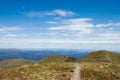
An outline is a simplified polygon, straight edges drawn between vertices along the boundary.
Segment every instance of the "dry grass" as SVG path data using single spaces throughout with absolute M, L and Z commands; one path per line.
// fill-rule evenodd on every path
M 119 64 L 108 63 L 98 62 L 94 63 L 96 62 L 92 63 L 82 63 L 83 65 L 81 72 L 81 74 L 82 80 L 120 80 L 120 66 L 117 65 Z
M 60 64 L 56 63 L 46 63 L 40 64 L 36 63 L 34 64 L 23 66 L 22 66 L 13 70 L 5 72 L 0 75 L 0 80 L 3 80 L 9 78 L 8 80 L 55 80 L 53 79 L 62 80 L 70 80 L 71 76 L 72 71 L 73 73 L 74 67 L 71 63 L 58 63 Z

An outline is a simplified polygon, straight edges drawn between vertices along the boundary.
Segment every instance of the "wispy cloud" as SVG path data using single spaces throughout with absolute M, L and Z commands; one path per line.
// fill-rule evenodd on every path
M 57 24 L 57 22 L 49 21 L 48 21 L 44 23 L 51 24 Z
M 102 24 L 97 24 L 96 27 L 120 27 L 120 21 L 119 23 L 115 23 L 111 22 L 110 23 Z
M 66 11 L 68 10 L 64 11 L 66 10 L 57 9 L 55 10 L 54 10 L 50 13 L 53 13 L 53 15 L 59 15 L 63 17 L 71 16 L 75 15 L 75 13 L 71 11 Z
M 18 26 L 11 26 L 7 27 L 9 26 L 2 26 L 4 25 L 0 26 L 0 33 L 7 33 L 9 32 L 22 30 L 24 29 Z
M 95 26 L 91 23 L 89 22 L 92 21 L 92 18 L 79 18 L 77 19 L 71 19 L 63 20 L 60 25 L 59 23 L 57 26 L 55 26 L 48 28 L 48 30 L 57 31 L 63 31 L 70 32 L 74 32 L 74 35 L 81 35 L 88 34 L 92 32 L 92 28 Z
M 72 12 L 73 11 L 59 9 L 54 9 L 56 10 L 46 11 L 37 11 L 39 12 L 33 11 L 25 13 L 23 13 L 27 16 L 32 17 L 37 17 L 50 16 L 56 16 L 67 17 L 76 15 L 76 13 Z
M 18 33 L 19 34 L 15 34 L 7 33 L 9 34 L 5 34 L 3 38 L 12 38 L 10 37 L 15 38 L 22 38 L 28 36 L 26 34 L 22 34 Z
M 105 33 L 101 33 L 97 35 L 100 39 L 101 38 L 111 40 L 115 41 L 116 40 L 120 40 L 120 32 L 103 32 Z
M 16 37 L 18 35 L 14 34 L 7 34 L 4 36 L 9 37 Z

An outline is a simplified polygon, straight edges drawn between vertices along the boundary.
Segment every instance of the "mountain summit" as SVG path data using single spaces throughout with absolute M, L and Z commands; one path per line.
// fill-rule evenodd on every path
M 107 62 L 120 63 L 120 54 L 117 54 L 117 53 L 104 50 L 98 50 L 100 51 L 95 51 L 90 53 L 86 56 L 80 59 L 80 61 L 89 62 Z

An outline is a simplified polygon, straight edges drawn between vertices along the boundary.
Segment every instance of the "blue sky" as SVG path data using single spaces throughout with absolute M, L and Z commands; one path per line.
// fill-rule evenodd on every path
M 60 1 L 54 0 L 4 0 L 0 0 L 0 48 L 45 48 L 76 49 L 99 49 L 118 50 L 120 47 L 120 0 L 58 0 Z

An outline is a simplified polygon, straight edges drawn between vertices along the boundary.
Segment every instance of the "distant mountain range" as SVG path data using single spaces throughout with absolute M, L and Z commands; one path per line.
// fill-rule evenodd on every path
M 56 55 L 71 56 L 69 57 L 81 58 L 86 55 L 93 50 L 42 50 L 36 49 L 38 50 L 31 49 L 27 50 L 29 49 L 0 49 L 0 60 L 4 60 L 15 59 L 20 59 L 18 58 L 22 59 L 35 60 L 39 60 L 49 56 Z

